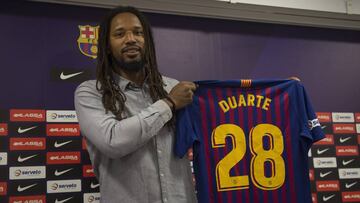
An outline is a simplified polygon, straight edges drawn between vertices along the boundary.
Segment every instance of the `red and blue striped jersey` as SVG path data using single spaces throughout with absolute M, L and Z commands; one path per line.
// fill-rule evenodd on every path
M 175 149 L 175 154 L 180 157 L 184 156 L 189 148 L 193 147 L 193 163 L 198 199 L 200 203 L 244 202 L 249 203 L 306 203 L 311 201 L 307 154 L 311 144 L 325 137 L 304 88 L 297 80 L 241 80 L 239 81 L 197 81 L 198 87 L 194 94 L 194 99 L 193 103 L 180 111 L 177 116 L 177 131 Z

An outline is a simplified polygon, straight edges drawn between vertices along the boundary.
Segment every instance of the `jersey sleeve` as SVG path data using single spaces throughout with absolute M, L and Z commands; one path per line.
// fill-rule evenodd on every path
M 190 113 L 191 109 L 190 107 L 186 107 L 178 112 L 177 114 L 176 121 L 176 132 L 175 145 L 174 149 L 175 155 L 181 158 L 186 154 L 188 149 L 192 147 L 193 143 L 197 138 L 194 125 L 192 121 Z
M 322 130 L 319 120 L 318 120 L 311 103 L 309 98 L 303 86 L 299 84 L 299 91 L 300 97 L 299 95 L 300 111 L 298 112 L 301 112 L 300 118 L 302 123 L 301 130 L 301 136 L 308 138 L 313 143 L 325 137 L 325 136 Z

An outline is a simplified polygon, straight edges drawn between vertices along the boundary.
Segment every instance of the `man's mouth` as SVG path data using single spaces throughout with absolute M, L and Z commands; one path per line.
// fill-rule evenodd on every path
M 140 48 L 136 46 L 128 46 L 130 47 L 126 47 L 122 49 L 123 54 L 124 53 L 131 54 L 138 54 L 140 52 Z

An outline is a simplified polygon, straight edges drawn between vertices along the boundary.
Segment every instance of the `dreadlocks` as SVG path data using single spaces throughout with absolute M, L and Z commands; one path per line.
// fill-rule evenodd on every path
M 114 64 L 112 54 L 108 51 L 110 27 L 112 19 L 117 15 L 125 12 L 134 14 L 140 21 L 144 31 L 145 49 L 144 55 L 145 65 L 145 72 L 150 91 L 150 95 L 153 101 L 167 97 L 167 92 L 163 89 L 164 84 L 161 75 L 158 71 L 154 43 L 152 33 L 149 23 L 140 11 L 133 7 L 125 7 L 121 6 L 112 10 L 104 19 L 100 25 L 98 45 L 97 64 L 96 72 L 97 80 L 96 84 L 97 90 L 102 93 L 102 100 L 106 113 L 110 111 L 115 115 L 117 120 L 123 119 L 121 115 L 124 109 L 126 97 L 115 80 L 114 81 L 113 72 Z

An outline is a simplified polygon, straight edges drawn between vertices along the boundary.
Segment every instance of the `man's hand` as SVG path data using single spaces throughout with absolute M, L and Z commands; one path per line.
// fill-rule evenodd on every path
M 175 109 L 177 110 L 182 108 L 187 105 L 191 103 L 193 99 L 193 93 L 196 89 L 196 87 L 195 83 L 186 81 L 182 81 L 175 86 L 173 88 L 170 92 L 168 96 L 175 104 Z

